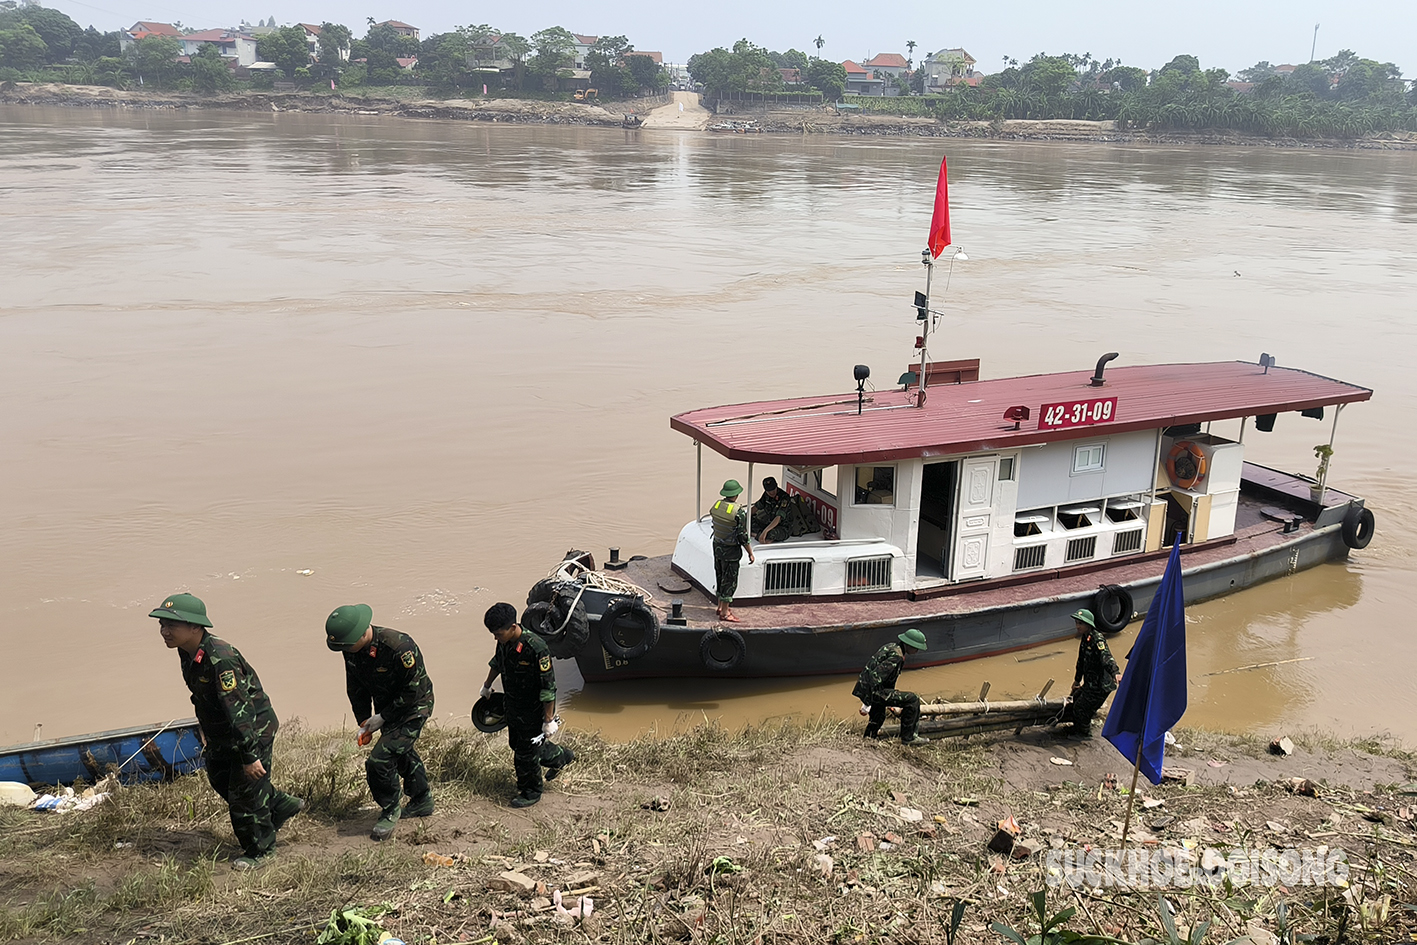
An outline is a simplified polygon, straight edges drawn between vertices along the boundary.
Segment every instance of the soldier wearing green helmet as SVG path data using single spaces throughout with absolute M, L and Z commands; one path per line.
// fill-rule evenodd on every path
M 344 654 L 347 694 L 359 729 L 358 744 L 367 744 L 377 730 L 383 732 L 365 763 L 367 784 L 381 811 L 370 838 L 380 842 L 391 836 L 400 817 L 426 817 L 433 813 L 434 802 L 424 765 L 415 746 L 434 705 L 433 687 L 417 644 L 406 634 L 372 624 L 372 609 L 363 603 L 338 607 L 327 618 L 325 626 L 327 648 Z M 405 792 L 410 802 L 401 808 L 400 799 Z
M 737 587 L 742 550 L 746 550 L 750 564 L 756 560 L 751 546 L 748 525 L 749 509 L 737 501 L 744 489 L 736 480 L 728 479 L 720 491 L 721 498 L 711 507 L 710 514 L 713 531 L 712 545 L 714 558 L 718 619 L 729 622 L 738 622 L 739 618 L 732 612 L 731 603 Z
M 190 692 L 204 743 L 206 773 L 213 788 L 228 804 L 233 831 L 244 852 L 230 864 L 237 870 L 257 869 L 274 851 L 277 830 L 290 818 L 304 809 L 305 801 L 275 789 L 271 782 L 272 748 L 279 722 L 255 672 L 237 649 L 209 632 L 211 625 L 204 602 L 190 593 L 171 594 L 149 615 L 159 620 L 160 633 L 168 648 L 177 649 L 183 678 Z
M 1072 615 L 1079 640 L 1079 650 L 1071 706 L 1072 734 L 1086 738 L 1091 737 L 1091 722 L 1109 694 L 1116 689 L 1121 677 L 1121 673 L 1101 632 L 1095 628 L 1095 617 L 1090 610 L 1080 609 Z
M 917 730 L 920 714 L 920 698 L 916 693 L 895 688 L 907 656 L 925 650 L 928 644 L 924 635 L 919 629 L 911 628 L 899 634 L 896 640 L 885 644 L 875 653 L 862 671 L 852 694 L 861 700 L 861 713 L 870 717 L 864 734 L 869 738 L 877 737 L 889 706 L 900 708 L 900 737 L 903 744 L 913 746 L 927 744 L 929 739 L 919 735 Z

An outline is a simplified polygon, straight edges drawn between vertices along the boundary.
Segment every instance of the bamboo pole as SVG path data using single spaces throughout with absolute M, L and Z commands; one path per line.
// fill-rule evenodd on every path
M 1127 837 L 1129 832 L 1130 822 L 1133 811 L 1141 756 L 1143 747 L 1142 733 L 1138 733 L 1137 749 L 1128 800 L 1128 804 L 1121 839 L 1121 847 L 1125 849 Z
M 1062 709 L 1065 704 L 1064 700 L 1043 700 L 1031 699 L 1014 701 L 922 704 L 920 708 L 922 716 L 947 716 L 981 714 L 989 715 L 1024 712 L 1056 712 Z

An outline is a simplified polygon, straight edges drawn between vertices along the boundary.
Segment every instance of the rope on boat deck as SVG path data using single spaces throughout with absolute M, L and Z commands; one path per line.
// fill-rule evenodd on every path
M 617 595 L 639 596 L 648 607 L 654 603 L 654 596 L 642 587 L 618 577 L 613 577 L 602 572 L 587 570 L 575 560 L 559 562 L 555 567 L 548 572 L 548 577 L 557 580 L 566 580 L 575 581 L 582 584 L 582 595 L 587 588 L 594 589 Z

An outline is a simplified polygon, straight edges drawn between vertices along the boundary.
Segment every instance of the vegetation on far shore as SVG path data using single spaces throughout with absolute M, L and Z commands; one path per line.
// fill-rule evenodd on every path
M 87 813 L 52 815 L 0 809 L 0 940 L 106 942 L 162 941 L 247 942 L 370 942 L 381 928 L 417 944 L 489 942 L 900 943 L 1009 942 L 1009 929 L 1031 942 L 1192 943 L 1370 943 L 1405 940 L 1416 931 L 1413 799 L 1394 783 L 1363 792 L 1320 781 L 1316 798 L 1288 793 L 1279 779 L 1236 785 L 1142 787 L 1142 795 L 1163 803 L 1138 811 L 1133 831 L 1157 824 L 1162 847 L 1258 851 L 1290 846 L 1342 845 L 1351 870 L 1346 888 L 1222 884 L 1168 890 L 1048 887 L 1042 853 L 1011 860 L 987 849 L 997 819 L 1012 816 L 1040 850 L 1116 846 L 1126 787 L 1091 775 L 1124 765 L 1106 743 L 1055 742 L 1041 734 L 941 741 L 924 749 L 865 742 L 843 722 L 823 720 L 727 731 L 712 724 L 620 744 L 570 732 L 578 758 L 528 813 L 504 806 L 514 787 L 505 739 L 454 726 L 431 725 L 420 744 L 439 803 L 433 818 L 401 823 L 392 842 L 375 845 L 366 838 L 374 816 L 350 732 L 283 731 L 277 742 L 275 780 L 309 799 L 309 810 L 284 828 L 277 857 L 255 874 L 232 873 L 225 860 L 237 854 L 224 807 L 199 774 L 166 784 L 125 788 Z M 1233 765 L 1262 764 L 1263 740 L 1185 731 L 1168 762 L 1203 769 L 1210 759 Z M 574 887 L 595 901 L 594 915 L 578 923 L 558 915 L 545 890 Z M 1295 736 L 1317 770 L 1323 760 L 1358 757 L 1353 743 Z M 1396 777 L 1412 776 L 1413 754 L 1391 743 L 1369 742 Z M 1005 781 L 1000 758 L 1021 749 L 1046 763 Z M 521 896 L 488 888 L 506 870 L 543 884 Z M 1048 917 L 1064 914 L 1053 938 L 1039 939 L 1036 892 Z M 1050 767 L 1049 754 L 1074 755 L 1077 767 Z

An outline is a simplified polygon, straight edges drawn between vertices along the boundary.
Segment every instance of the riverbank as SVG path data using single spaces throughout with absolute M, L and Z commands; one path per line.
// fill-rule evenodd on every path
M 245 92 L 211 96 L 142 90 L 118 90 L 103 86 L 20 83 L 0 93 L 0 104 L 90 108 L 280 112 L 390 116 L 422 119 L 620 127 L 629 106 L 622 103 L 592 104 L 521 99 L 442 99 L 422 97 L 424 89 L 376 90 L 368 94 L 308 92 Z M 1176 146 L 1217 146 L 1387 150 L 1417 150 L 1417 133 L 1384 133 L 1351 139 L 1264 137 L 1221 130 L 1199 131 L 1151 131 L 1119 128 L 1113 121 L 1030 120 L 972 121 L 939 121 L 932 118 L 869 114 L 826 107 L 809 109 L 740 107 L 705 119 L 700 125 L 712 130 L 714 124 L 744 126 L 763 133 L 958 138 L 989 140 L 1106 143 Z
M 366 837 L 374 818 L 351 733 L 284 730 L 276 746 L 275 781 L 309 799 L 309 810 L 283 829 L 278 855 L 255 874 L 233 874 L 226 861 L 235 854 L 225 808 L 199 775 L 165 785 L 125 788 L 88 812 L 58 815 L 0 810 L 0 940 L 94 942 L 307 942 L 339 912 L 369 919 L 409 943 L 531 942 L 942 942 L 956 903 L 965 903 L 958 941 L 1005 941 L 989 924 L 1034 929 L 1032 893 L 1046 889 L 1049 913 L 1072 907 L 1066 928 L 1129 943 L 1163 935 L 1156 889 L 1049 887 L 1046 872 L 1083 851 L 1118 847 L 1129 773 L 1126 763 L 1105 740 L 1062 740 L 1043 732 L 935 742 L 922 749 L 863 742 L 851 726 L 822 721 L 730 733 L 708 723 L 683 733 L 616 744 L 570 731 L 565 739 L 578 755 L 536 807 L 516 812 L 505 805 L 514 785 L 505 738 L 479 735 L 457 721 L 431 726 L 420 743 L 439 805 L 432 818 L 401 823 L 392 841 L 376 846 Z M 1181 730 L 1166 763 L 1191 772 L 1191 783 L 1142 784 L 1131 836 L 1159 867 L 1228 865 L 1231 883 L 1169 890 L 1181 928 L 1212 921 L 1211 941 L 1274 942 L 1286 929 L 1325 941 L 1392 942 L 1417 932 L 1417 874 L 1413 754 L 1391 744 L 1296 736 L 1293 755 L 1271 755 L 1265 740 Z M 1247 883 L 1239 871 L 1246 858 L 1293 848 L 1347 875 L 1346 887 L 1283 886 L 1283 873 Z M 1012 853 L 990 851 L 998 821 L 1012 817 L 1020 827 Z M 586 919 L 565 915 L 551 900 L 559 888 L 565 905 L 584 895 L 595 904 Z

